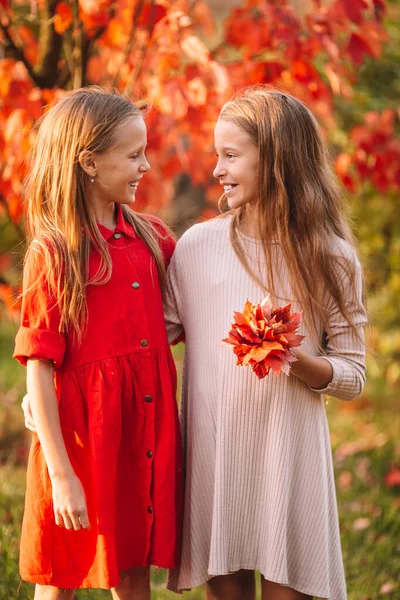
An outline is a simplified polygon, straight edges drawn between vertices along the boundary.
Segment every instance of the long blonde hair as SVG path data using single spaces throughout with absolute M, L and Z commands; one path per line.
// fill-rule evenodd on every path
M 83 149 L 100 154 L 110 149 L 115 142 L 115 130 L 132 116 L 143 116 L 144 105 L 137 105 L 114 91 L 106 91 L 96 86 L 89 86 L 67 94 L 38 121 L 38 130 L 31 152 L 31 170 L 26 181 L 28 242 L 33 243 L 42 258 L 43 270 L 41 274 L 46 280 L 50 291 L 56 299 L 60 315 L 60 331 L 65 332 L 72 328 L 80 341 L 87 317 L 86 288 L 88 284 L 103 284 L 111 278 L 112 264 L 107 243 L 99 231 L 93 209 L 87 201 L 89 179 L 79 163 L 79 156 Z M 130 223 L 149 248 L 156 262 L 162 289 L 166 287 L 166 265 L 158 242 L 161 235 L 148 219 L 122 206 L 124 218 Z M 91 248 L 95 249 L 101 257 L 100 268 L 93 278 L 89 281 L 88 265 Z M 34 282 L 30 289 L 38 284 Z
M 329 335 L 328 312 L 324 298 L 329 294 L 356 334 L 356 329 L 348 309 L 343 280 L 348 278 L 350 286 L 355 285 L 355 263 L 335 250 L 335 239 L 340 238 L 347 241 L 354 249 L 353 237 L 345 214 L 339 186 L 330 166 L 326 149 L 315 117 L 303 103 L 289 94 L 261 86 L 243 89 L 223 107 L 219 118 L 233 123 L 247 132 L 259 151 L 256 215 L 266 268 L 265 277 L 260 278 L 248 262 L 238 234 L 245 207 L 230 211 L 233 216 L 231 223 L 231 241 L 237 256 L 251 276 L 263 287 L 274 294 L 276 289 L 274 273 L 271 240 L 278 241 L 288 270 L 289 282 L 296 299 L 301 303 L 306 321 L 318 342 L 318 322 L 322 322 Z M 338 277 L 338 272 L 344 273 L 344 277 Z

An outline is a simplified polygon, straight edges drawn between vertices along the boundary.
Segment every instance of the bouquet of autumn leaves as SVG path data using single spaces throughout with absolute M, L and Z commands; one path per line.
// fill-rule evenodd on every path
M 273 308 L 269 295 L 258 304 L 253 304 L 247 300 L 243 312 L 234 311 L 234 322 L 226 338 L 221 341 L 225 344 L 233 346 L 233 351 L 237 357 L 237 365 L 244 366 L 249 366 L 259 379 L 264 378 L 272 369 L 277 376 L 282 370 L 288 376 L 290 369 L 290 363 L 297 360 L 289 349 L 300 345 L 304 337 L 296 333 L 301 321 L 301 312 L 291 313 L 291 303 L 284 307 Z

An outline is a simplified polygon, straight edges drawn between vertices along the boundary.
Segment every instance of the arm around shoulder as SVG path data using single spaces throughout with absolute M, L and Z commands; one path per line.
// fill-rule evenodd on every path
M 167 285 L 166 296 L 164 302 L 164 315 L 168 337 L 169 344 L 175 344 L 179 341 L 182 341 L 184 337 L 184 331 L 181 313 L 181 286 L 179 282 L 179 266 L 178 262 L 179 248 L 177 248 L 168 267 L 167 274 Z

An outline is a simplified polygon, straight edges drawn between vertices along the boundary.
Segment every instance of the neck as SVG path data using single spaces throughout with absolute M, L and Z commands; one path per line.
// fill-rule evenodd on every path
M 247 204 L 244 211 L 241 216 L 239 227 L 239 229 L 243 234 L 255 239 L 259 239 L 259 230 L 257 220 L 257 213 L 255 205 Z
M 115 229 L 116 223 L 116 208 L 115 203 L 110 203 L 104 204 L 95 203 L 94 207 L 94 211 L 97 223 L 98 223 L 111 230 Z

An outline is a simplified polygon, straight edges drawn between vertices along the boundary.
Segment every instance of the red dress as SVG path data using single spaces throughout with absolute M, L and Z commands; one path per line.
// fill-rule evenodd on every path
M 58 333 L 59 314 L 44 285 L 24 297 L 22 324 L 16 338 L 15 357 L 25 365 L 29 356 L 53 361 L 61 425 L 69 458 L 85 489 L 91 530 L 71 531 L 56 526 L 53 513 L 51 484 L 38 437 L 34 435 L 28 465 L 26 499 L 21 541 L 20 570 L 22 580 L 64 588 L 88 587 L 111 588 L 119 584 L 119 572 L 134 567 L 152 564 L 169 569 L 177 564 L 181 529 L 182 495 L 181 443 L 176 401 L 176 370 L 168 344 L 156 265 L 147 247 L 125 220 L 119 205 L 115 231 L 99 226 L 102 235 L 108 241 L 113 267 L 111 279 L 103 285 L 89 285 L 87 289 L 88 325 L 82 344 L 78 347 L 71 336 Z M 37 276 L 33 251 L 24 273 L 25 289 Z M 160 245 L 168 263 L 174 248 L 174 241 L 168 236 Z M 89 263 L 90 276 L 97 272 L 100 257 L 93 250 Z M 162 227 L 160 221 L 151 218 L 158 228 Z

